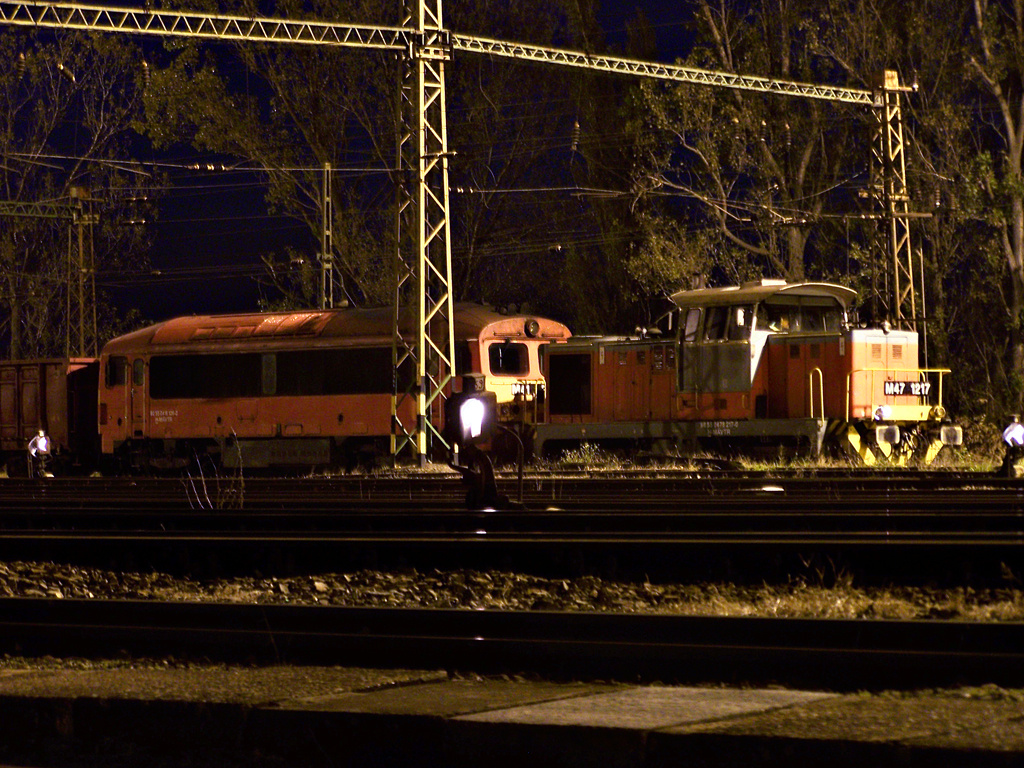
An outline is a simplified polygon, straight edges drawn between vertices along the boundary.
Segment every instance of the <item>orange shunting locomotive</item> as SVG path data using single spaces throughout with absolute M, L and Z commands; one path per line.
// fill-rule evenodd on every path
M 943 379 L 950 369 L 918 367 L 918 333 L 911 331 L 851 326 L 847 315 L 855 291 L 834 284 L 764 280 L 736 287 L 681 290 L 671 297 L 675 306 L 658 328 L 631 336 L 579 337 L 544 351 L 548 395 L 543 423 L 537 426 L 535 451 L 550 453 L 569 444 L 587 442 L 678 451 L 768 447 L 803 449 L 816 456 L 824 449 L 841 449 L 873 464 L 878 459 L 932 461 L 944 445 L 959 445 L 963 431 L 949 420 L 942 403 Z

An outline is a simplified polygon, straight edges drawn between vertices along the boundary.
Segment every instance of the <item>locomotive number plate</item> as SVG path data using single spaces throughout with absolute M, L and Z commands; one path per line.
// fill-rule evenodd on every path
M 929 394 L 931 386 L 931 382 L 911 381 L 886 381 L 884 384 L 884 395 L 888 395 L 896 396 L 905 395 L 925 397 Z

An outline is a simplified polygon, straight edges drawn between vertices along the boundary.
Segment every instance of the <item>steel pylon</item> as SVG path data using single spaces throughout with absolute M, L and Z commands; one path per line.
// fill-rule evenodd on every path
M 451 56 L 451 43 L 443 25 L 441 0 L 403 0 L 401 27 L 408 32 L 409 48 L 404 58 L 398 97 L 399 126 L 397 151 L 400 178 L 397 187 L 397 247 L 395 267 L 394 336 L 393 353 L 395 390 L 392 405 L 392 455 L 398 455 L 410 444 L 422 467 L 434 445 L 446 447 L 439 429 L 445 389 L 454 374 L 454 338 L 449 200 L 445 78 L 445 66 Z M 415 424 L 403 422 L 404 404 L 411 399 L 415 401 Z M 413 327 L 404 322 L 406 317 L 416 318 Z M 411 380 L 401 372 L 415 370 Z
M 893 328 L 917 331 L 917 322 L 924 312 L 923 264 L 921 270 L 920 285 L 915 285 L 910 219 L 910 201 L 906 171 L 906 149 L 901 111 L 901 94 L 910 89 L 900 86 L 898 72 L 886 69 L 879 78 L 873 112 L 875 120 L 872 148 L 872 175 L 870 189 L 880 216 L 880 224 L 876 231 L 878 241 L 876 250 L 884 261 L 880 269 L 872 269 L 872 301 L 881 315 L 874 319 L 888 321 Z M 918 308 L 918 296 L 922 306 Z

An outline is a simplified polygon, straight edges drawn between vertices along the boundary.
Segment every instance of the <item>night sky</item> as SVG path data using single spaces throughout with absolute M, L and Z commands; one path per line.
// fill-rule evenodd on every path
M 171 170 L 175 183 L 174 191 L 162 198 L 158 219 L 151 225 L 155 240 L 151 258 L 154 274 L 128 280 L 108 279 L 107 285 L 119 306 L 139 308 L 148 320 L 159 320 L 176 315 L 215 312 L 254 311 L 261 296 L 256 277 L 264 273 L 259 254 L 283 250 L 288 244 L 299 243 L 308 248 L 312 238 L 303 224 L 290 219 L 267 217 L 254 177 L 238 173 L 206 174 Z M 660 61 L 670 61 L 686 53 L 681 41 L 686 9 L 674 0 L 642 0 L 638 2 L 608 2 L 598 16 L 612 46 L 620 50 L 625 42 L 625 28 L 642 7 L 656 35 Z

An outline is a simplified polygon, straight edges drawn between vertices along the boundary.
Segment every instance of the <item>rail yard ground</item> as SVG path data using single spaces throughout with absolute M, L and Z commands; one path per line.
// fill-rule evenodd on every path
M 609 682 L 557 683 L 532 677 L 465 677 L 437 669 L 409 670 L 215 663 L 180 656 L 157 660 L 131 657 L 114 649 L 108 659 L 0 657 L 0 763 L 38 768 L 53 766 L 318 766 L 557 766 L 779 765 L 828 762 L 834 766 L 1019 766 L 1024 760 L 1024 690 L 999 684 L 838 694 L 835 690 L 787 690 L 748 683 L 739 687 L 662 685 Z M 984 586 L 863 586 L 837 563 L 774 583 L 668 583 L 595 577 L 549 578 L 503 570 L 438 569 L 358 570 L 293 575 L 199 578 L 147 570 L 112 570 L 41 561 L 0 561 L 0 596 L 53 600 L 131 600 L 483 610 L 666 613 L 706 616 L 876 620 L 890 619 L 944 622 L 1024 622 L 1024 572 L 1003 566 L 1001 582 Z
M 1005 588 L 858 587 L 839 574 L 831 585 L 797 582 L 748 586 L 729 584 L 662 584 L 619 582 L 590 576 L 554 579 L 501 571 L 362 571 L 273 578 L 250 577 L 198 580 L 159 573 L 131 573 L 36 562 L 0 562 L 0 596 L 201 601 L 218 602 L 317 604 L 359 607 L 410 607 L 514 610 L 609 611 L 628 613 L 674 613 L 704 616 L 750 616 L 845 619 L 940 619 L 970 621 L 1024 621 L 1024 591 L 1020 575 L 1007 571 Z
M 601 766 L 786 766 L 827 763 L 832 766 L 1016 766 L 1024 756 L 1024 691 L 991 686 L 937 690 L 847 694 L 765 688 L 646 686 L 600 683 L 561 684 L 514 678 L 454 678 L 433 670 L 370 670 L 335 667 L 263 667 L 135 661 L 25 660 L 5 658 L 0 661 L 0 758 L 8 765 L 73 768 L 102 765 L 113 768 L 179 766 L 416 766 L 454 768 L 487 766 Z

